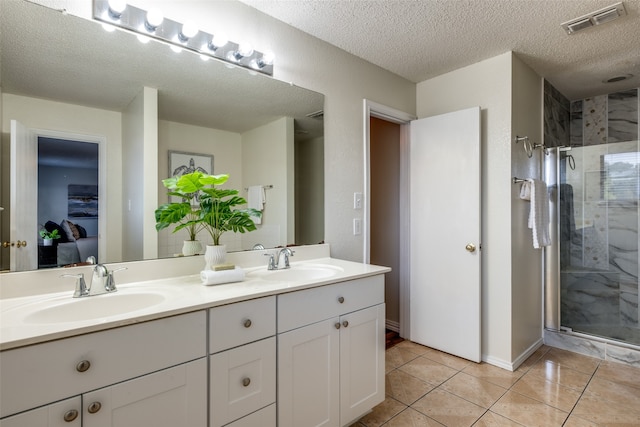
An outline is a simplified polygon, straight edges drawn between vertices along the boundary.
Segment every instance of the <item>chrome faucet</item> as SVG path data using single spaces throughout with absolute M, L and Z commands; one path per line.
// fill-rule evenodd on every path
M 92 280 L 89 286 L 87 286 L 84 278 L 84 274 L 64 274 L 60 277 L 71 277 L 76 278 L 76 285 L 73 297 L 77 298 L 98 295 L 117 291 L 114 278 L 114 273 L 127 268 L 123 267 L 110 271 L 102 264 L 95 264 L 93 268 L 93 273 Z
M 284 254 L 284 267 L 282 268 L 286 269 L 290 268 L 289 257 L 294 255 L 294 251 L 287 247 L 285 247 L 281 249 L 280 250 L 278 254 L 278 267 L 279 265 L 281 256 Z

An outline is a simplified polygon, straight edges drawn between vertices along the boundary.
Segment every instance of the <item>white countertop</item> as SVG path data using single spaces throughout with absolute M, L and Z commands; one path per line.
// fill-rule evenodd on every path
M 69 291 L 46 293 L 0 299 L 0 350 L 4 350 L 137 323 L 265 296 L 273 295 L 386 273 L 390 268 L 330 258 L 320 258 L 291 263 L 292 270 L 298 266 L 311 265 L 323 265 L 335 268 L 335 274 L 329 277 L 313 280 L 295 280 L 281 281 L 265 280 L 261 274 L 250 274 L 255 271 L 266 270 L 266 266 L 247 268 L 245 280 L 241 282 L 210 286 L 202 286 L 199 274 L 129 283 L 118 286 L 118 292 L 83 298 L 72 299 L 73 290 L 70 286 Z M 47 323 L 25 321 L 35 307 L 52 307 L 58 304 L 68 304 L 71 299 L 75 305 L 92 299 L 96 305 L 103 298 L 113 298 L 120 294 L 141 292 L 146 289 L 161 289 L 166 298 L 161 302 L 138 310 L 100 318 L 93 317 L 87 320 L 63 321 Z

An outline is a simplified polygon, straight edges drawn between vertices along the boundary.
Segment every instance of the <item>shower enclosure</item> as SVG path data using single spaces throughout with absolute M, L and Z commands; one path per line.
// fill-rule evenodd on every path
M 552 329 L 570 331 L 640 346 L 639 282 L 638 278 L 640 209 L 640 146 L 638 140 L 638 96 L 635 90 L 588 99 L 572 103 L 571 141 L 570 148 L 553 148 L 545 159 L 546 179 L 550 189 L 554 245 L 547 249 L 546 259 L 547 283 L 546 326 Z

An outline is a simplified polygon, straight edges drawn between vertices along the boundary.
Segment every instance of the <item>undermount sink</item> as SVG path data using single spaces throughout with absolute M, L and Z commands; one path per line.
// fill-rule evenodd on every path
M 62 323 L 101 319 L 136 312 L 162 303 L 168 299 L 169 295 L 164 289 L 125 288 L 114 293 L 104 294 L 95 296 L 78 298 L 64 297 L 58 297 L 53 300 L 42 300 L 23 306 L 19 309 L 25 314 L 22 321 L 29 324 L 41 324 Z
M 291 282 L 292 281 L 301 281 L 318 280 L 333 277 L 344 270 L 340 267 L 323 264 L 302 264 L 296 265 L 294 264 L 288 269 L 268 270 L 267 268 L 263 268 L 252 271 L 247 274 L 248 277 L 258 278 L 262 280 Z

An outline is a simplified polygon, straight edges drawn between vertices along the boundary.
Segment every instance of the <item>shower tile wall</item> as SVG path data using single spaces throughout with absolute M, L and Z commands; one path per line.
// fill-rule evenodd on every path
M 638 329 L 638 226 L 638 202 L 604 200 L 603 156 L 613 152 L 640 152 L 638 140 L 638 115 L 639 109 L 638 90 L 634 89 L 572 102 L 570 108 L 570 139 L 572 147 L 584 147 L 570 152 L 576 160 L 576 171 L 566 169 L 566 180 L 573 186 L 576 233 L 572 236 L 570 266 L 563 265 L 563 293 L 562 297 L 563 323 L 572 322 L 579 325 L 623 325 Z M 602 304 L 594 309 L 595 300 Z M 589 308 L 589 313 L 584 312 L 585 307 Z
M 569 145 L 570 123 L 569 101 L 558 91 L 550 83 L 545 80 L 544 85 L 544 142 L 548 147 L 565 146 Z

